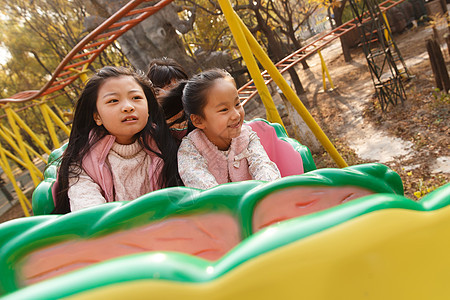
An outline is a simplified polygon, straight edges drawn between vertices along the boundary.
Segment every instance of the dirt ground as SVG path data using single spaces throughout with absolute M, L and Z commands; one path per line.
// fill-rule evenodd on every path
M 450 95 L 435 91 L 435 83 L 425 45 L 426 40 L 431 38 L 432 30 L 424 26 L 412 30 L 408 30 L 393 37 L 406 63 L 409 73 L 414 76 L 404 84 L 407 97 L 405 102 L 396 106 L 390 106 L 387 112 L 382 112 L 374 92 L 374 88 L 363 52 L 360 48 L 352 49 L 352 63 L 345 63 L 338 40 L 322 51 L 325 60 L 336 89 L 330 92 L 323 92 L 320 61 L 316 55 L 308 60 L 309 70 L 298 70 L 302 83 L 307 91 L 301 98 L 308 106 L 312 115 L 349 165 L 371 162 L 382 162 L 400 174 L 403 181 L 406 196 L 416 200 L 438 187 L 450 181 L 449 171 L 435 171 L 439 164 L 448 166 L 444 159 L 450 159 L 450 129 L 449 125 Z M 381 160 L 382 153 L 375 148 L 369 155 L 362 155 L 358 149 L 363 145 L 373 145 L 389 138 L 406 146 L 406 152 L 389 151 L 393 158 Z M 318 168 L 337 166 L 325 151 L 314 154 L 314 159 Z M 21 206 L 17 204 L 0 216 L 0 223 L 12 219 L 24 216 Z M 448 69 L 450 69 L 450 59 L 447 49 L 442 45 L 444 56 Z M 377 135 L 371 136 L 373 132 L 382 134 L 381 138 Z
M 426 50 L 426 40 L 431 38 L 432 30 L 428 27 L 423 26 L 412 30 L 408 30 L 393 37 L 405 61 L 409 73 L 414 77 L 405 82 L 406 101 L 395 106 L 390 106 L 386 112 L 382 112 L 379 104 L 362 49 L 352 49 L 352 63 L 345 63 L 342 55 L 335 55 L 330 51 L 330 56 L 325 58 L 332 79 L 337 89 L 331 92 L 323 93 L 317 91 L 322 88 L 320 72 L 314 72 L 317 83 L 311 84 L 305 71 L 299 70 L 303 84 L 308 86 L 308 93 L 302 100 L 307 102 L 311 113 L 349 165 L 370 162 L 380 162 L 380 152 L 372 151 L 371 156 L 360 157 L 351 141 L 361 140 L 366 143 L 370 142 L 381 143 L 382 141 L 369 141 L 367 129 L 370 128 L 406 145 L 405 152 L 392 153 L 393 158 L 382 162 L 400 174 L 404 184 L 405 196 L 416 200 L 438 187 L 449 182 L 450 136 L 450 120 L 449 115 L 450 105 L 450 94 L 436 91 L 434 79 L 428 54 Z M 325 152 L 313 155 L 318 168 L 337 166 Z M 446 46 L 441 44 L 447 67 L 450 71 L 450 58 Z M 339 45 L 334 51 L 339 53 Z
M 0 223 L 17 218 L 25 216 L 23 211 L 19 203 L 16 203 L 15 205 L 11 207 L 11 208 L 1 215 L 0 216 Z

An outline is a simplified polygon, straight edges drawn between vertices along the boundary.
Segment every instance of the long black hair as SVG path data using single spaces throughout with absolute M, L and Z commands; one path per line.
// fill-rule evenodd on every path
M 109 133 L 103 125 L 99 126 L 95 123 L 93 116 L 97 111 L 97 101 L 98 91 L 102 84 L 110 78 L 115 78 L 123 76 L 130 76 L 141 86 L 147 99 L 149 116 L 146 126 L 136 136 L 140 144 L 148 150 L 154 153 L 163 160 L 164 165 L 157 181 L 158 185 L 163 187 L 167 187 L 180 185 L 177 163 L 177 144 L 171 134 L 165 121 L 164 114 L 156 100 L 151 83 L 143 72 L 137 71 L 122 67 L 117 67 L 107 66 L 98 71 L 87 83 L 75 105 L 72 128 L 67 148 L 60 159 L 60 165 L 58 173 L 58 184 L 56 192 L 56 203 L 53 213 L 65 213 L 70 212 L 70 207 L 68 195 L 69 183 L 69 178 L 78 178 L 81 171 L 83 158 L 94 144 Z M 148 143 L 152 138 L 159 149 L 152 149 Z
M 151 81 L 154 87 L 161 88 L 171 84 L 173 80 L 178 81 L 183 80 L 187 80 L 189 77 L 187 73 L 183 67 L 173 59 L 165 57 L 157 58 L 152 60 L 149 65 L 148 70 L 146 75 Z
M 187 71 L 177 62 L 173 59 L 166 57 L 156 58 L 151 61 L 146 75 L 151 81 L 155 89 L 155 95 L 164 97 L 165 92 L 161 94 L 161 90 L 169 86 L 174 83 L 185 80 L 189 78 Z M 160 103 L 164 110 L 167 120 L 183 111 L 182 103 L 178 99 L 175 102 L 171 103 L 166 102 L 165 104 Z M 176 124 L 180 124 L 184 122 L 184 115 L 182 114 L 180 118 L 172 121 L 168 124 L 170 127 Z
M 166 118 L 169 119 L 177 114 L 181 107 L 184 111 L 183 120 L 188 120 L 188 132 L 192 131 L 195 128 L 190 119 L 190 115 L 195 114 L 204 117 L 203 110 L 207 103 L 207 94 L 210 88 L 214 85 L 214 81 L 218 79 L 227 79 L 235 83 L 233 78 L 226 70 L 215 68 L 196 74 L 188 80 L 180 81 L 177 86 L 171 89 L 163 98 L 161 102 Z

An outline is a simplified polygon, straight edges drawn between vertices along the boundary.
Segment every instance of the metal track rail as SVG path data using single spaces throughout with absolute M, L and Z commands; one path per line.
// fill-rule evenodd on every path
M 88 67 L 100 54 L 106 48 L 126 32 L 173 1 L 174 0 L 162 0 L 151 6 L 136 8 L 141 4 L 150 0 L 132 0 L 115 13 L 79 42 L 66 56 L 53 73 L 51 79 L 39 90 L 32 90 L 20 92 L 8 98 L 0 99 L 0 103 L 15 102 L 26 102 L 61 90 L 65 87 L 71 84 L 78 78 L 86 73 Z
M 350 31 L 356 28 L 359 21 L 355 18 L 328 32 L 322 35 L 314 41 L 290 54 L 275 65 L 280 72 L 282 74 L 316 52 Z M 238 91 L 241 102 L 245 105 L 249 100 L 255 96 L 258 92 L 252 80 L 243 85 Z M 405 0 L 388 0 L 379 4 L 381 10 L 385 11 L 403 2 Z M 260 74 L 262 74 L 266 85 L 271 84 L 272 79 L 266 70 Z

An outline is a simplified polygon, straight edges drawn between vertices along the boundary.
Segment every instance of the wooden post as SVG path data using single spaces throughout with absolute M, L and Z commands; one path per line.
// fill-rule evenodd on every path
M 448 35 L 446 35 L 445 38 L 447 45 L 448 52 L 449 54 L 449 58 L 450 56 L 450 34 Z
M 431 39 L 426 41 L 426 47 L 429 55 L 432 68 L 436 83 L 436 87 L 447 92 L 450 90 L 450 80 L 449 76 L 441 50 L 439 45 L 435 39 Z
M 440 4 L 444 15 L 446 15 L 447 11 L 448 13 L 447 5 L 447 1 L 445 0 L 440 0 Z

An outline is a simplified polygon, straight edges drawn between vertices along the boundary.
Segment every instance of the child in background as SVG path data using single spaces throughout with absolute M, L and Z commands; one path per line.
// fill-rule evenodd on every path
M 187 73 L 180 64 L 170 58 L 164 57 L 159 59 L 154 59 L 150 62 L 147 74 L 147 76 L 153 83 L 155 94 L 159 103 L 163 109 L 168 123 L 175 137 L 176 137 L 180 140 L 186 134 L 187 124 L 184 118 L 183 109 L 181 101 L 168 102 L 163 100 L 164 97 L 169 90 L 175 86 L 179 81 L 188 79 Z
M 179 185 L 180 181 L 178 176 L 176 159 L 177 145 L 169 130 L 162 111 L 153 93 L 151 84 L 145 75 L 125 68 L 104 67 L 88 81 L 76 104 L 72 129 L 67 148 L 62 156 L 58 174 L 58 179 L 54 186 L 55 213 L 66 213 L 107 202 L 128 200 L 132 200 L 146 193 L 165 187 Z
M 205 189 L 213 187 L 219 184 L 253 179 L 258 180 L 270 181 L 281 178 L 278 168 L 270 159 L 262 146 L 256 133 L 248 126 L 243 124 L 245 113 L 240 101 L 234 80 L 228 72 L 218 69 L 213 69 L 199 74 L 186 81 L 182 82 L 168 93 L 167 98 L 181 98 L 186 116 L 191 128 L 196 127 L 182 141 L 178 151 L 178 165 L 180 176 L 185 186 Z
M 179 82 L 177 81 L 185 80 L 189 79 L 187 73 L 181 65 L 171 58 L 163 57 L 164 58 L 155 59 L 151 60 L 147 73 L 147 77 L 151 80 L 154 87 L 155 94 L 158 99 Z

